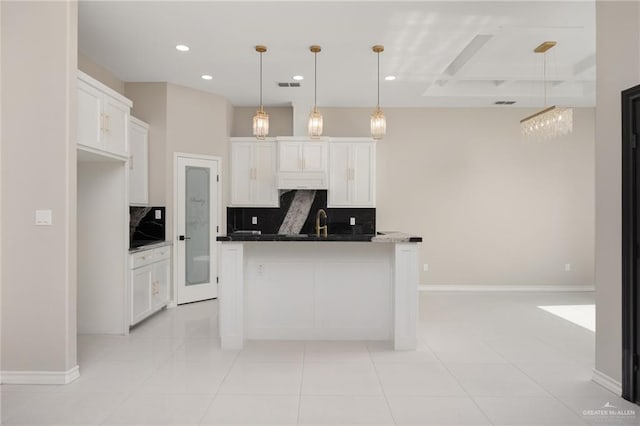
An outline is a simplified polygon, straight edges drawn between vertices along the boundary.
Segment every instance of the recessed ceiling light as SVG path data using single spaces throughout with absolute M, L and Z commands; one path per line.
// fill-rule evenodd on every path
M 299 81 L 304 80 L 304 76 L 300 75 L 295 75 L 291 78 L 293 78 L 293 80 Z
M 202 75 L 201 78 L 205 80 L 211 80 L 214 78 L 210 75 L 204 74 L 206 75 Z
M 396 79 L 396 76 L 392 75 L 389 75 L 385 77 L 385 80 L 388 81 L 392 81 Z
M 189 47 L 185 45 L 180 44 L 175 46 L 176 50 L 183 52 L 186 52 L 190 50 L 190 48 Z

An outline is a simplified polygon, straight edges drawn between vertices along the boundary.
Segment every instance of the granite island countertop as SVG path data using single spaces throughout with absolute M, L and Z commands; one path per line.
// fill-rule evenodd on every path
M 144 245 L 132 248 L 129 248 L 129 252 L 130 254 L 142 251 L 149 250 L 166 246 L 168 246 L 172 245 L 172 241 L 160 241 L 160 242 Z
M 224 242 L 236 241 L 237 242 L 258 242 L 262 241 L 269 242 L 277 241 L 316 242 L 362 242 L 385 243 L 400 243 L 404 242 L 417 243 L 422 242 L 422 237 L 394 231 L 390 232 L 383 231 L 375 234 L 330 234 L 326 237 L 318 236 L 315 234 L 262 234 L 240 233 L 231 233 L 217 237 L 217 241 Z

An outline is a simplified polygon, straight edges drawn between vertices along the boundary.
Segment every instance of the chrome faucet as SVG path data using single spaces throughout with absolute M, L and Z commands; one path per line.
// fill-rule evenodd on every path
M 320 237 L 320 233 L 322 230 L 322 236 L 326 238 L 328 237 L 327 215 L 325 211 L 323 209 L 319 209 L 316 215 L 316 221 L 315 228 L 317 237 Z M 321 216 L 324 216 L 325 222 L 324 226 L 320 226 L 320 222 Z

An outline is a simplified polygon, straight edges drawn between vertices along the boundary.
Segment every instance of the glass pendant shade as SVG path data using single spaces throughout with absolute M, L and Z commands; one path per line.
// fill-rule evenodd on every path
M 259 101 L 260 105 L 258 110 L 253 118 L 253 134 L 257 139 L 261 140 L 265 139 L 269 132 L 269 119 L 268 115 L 264 112 L 262 100 L 262 56 L 267 50 L 266 46 L 259 45 L 255 46 L 256 53 L 257 51 L 260 56 L 260 62 L 259 73 L 260 77 L 259 90 Z
M 308 127 L 308 133 L 311 138 L 318 138 L 322 136 L 323 128 L 323 118 L 317 109 L 317 53 L 321 52 L 321 47 L 317 45 L 310 46 L 310 50 L 314 55 L 314 104 L 311 112 L 309 116 Z
M 371 136 L 375 140 L 383 139 L 386 133 L 386 119 L 383 112 L 380 107 L 380 53 L 384 51 L 384 46 L 380 45 L 376 45 L 372 47 L 372 51 L 377 54 L 377 104 L 375 109 L 371 116 L 370 123 Z
M 265 139 L 269 132 L 269 116 L 260 108 L 256 113 L 256 114 L 253 118 L 253 135 L 258 139 Z
M 314 106 L 312 111 L 309 116 L 308 129 L 309 136 L 313 138 L 321 137 L 323 130 L 323 117 Z
M 371 116 L 371 135 L 373 139 L 378 140 L 382 139 L 386 133 L 386 119 L 382 110 L 378 106 Z

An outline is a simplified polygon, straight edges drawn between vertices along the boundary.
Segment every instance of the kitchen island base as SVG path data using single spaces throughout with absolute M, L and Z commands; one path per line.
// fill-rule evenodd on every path
M 416 243 L 326 242 L 228 242 L 220 243 L 219 323 L 222 349 L 242 349 L 245 339 L 268 340 L 276 339 L 291 340 L 392 340 L 395 350 L 413 350 L 416 346 L 418 271 L 418 256 Z

